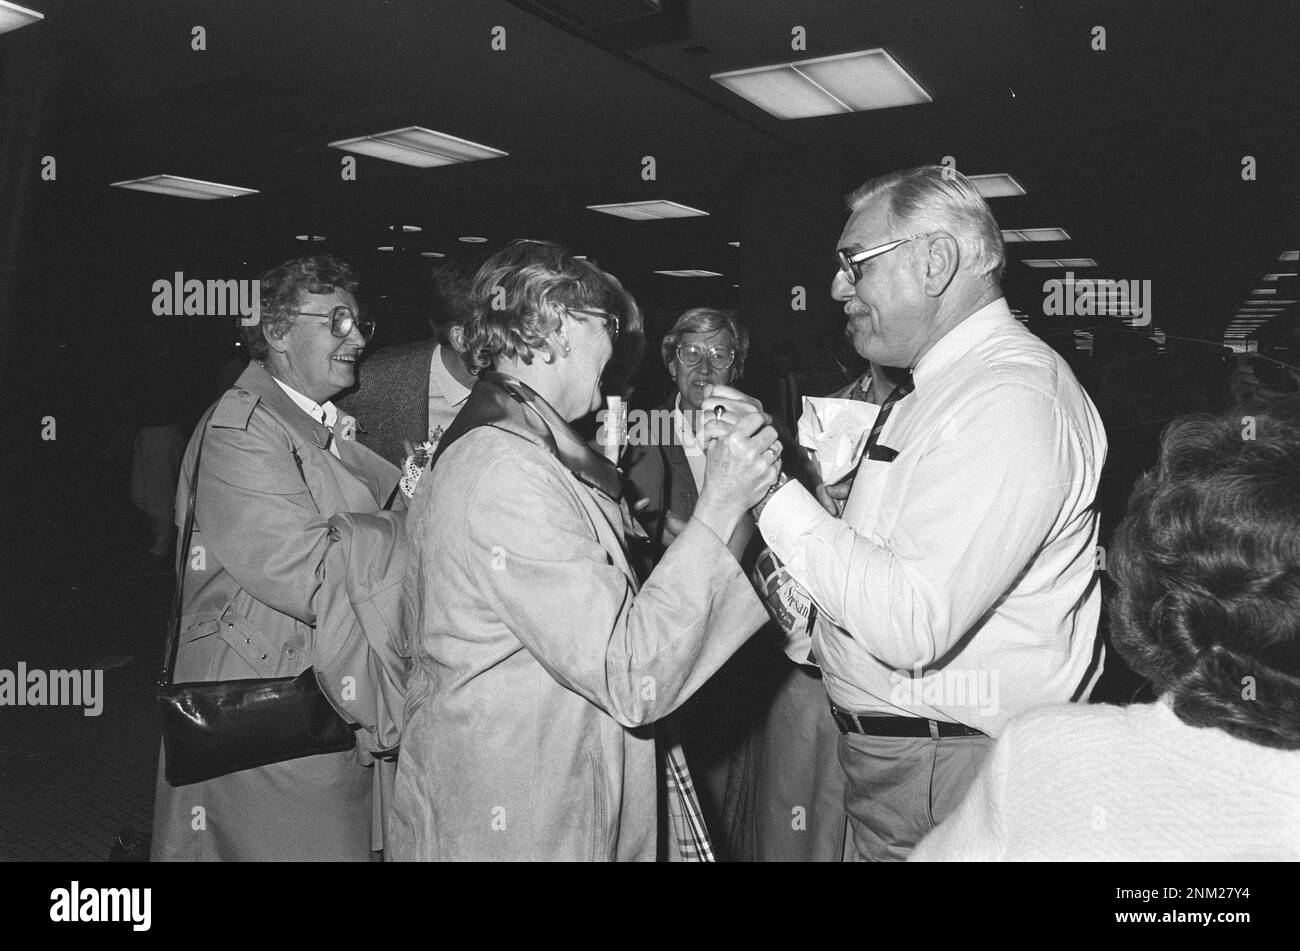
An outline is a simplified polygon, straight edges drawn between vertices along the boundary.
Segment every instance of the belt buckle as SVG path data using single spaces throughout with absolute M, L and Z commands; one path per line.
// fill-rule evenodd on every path
M 830 711 L 833 719 L 841 735 L 846 735 L 852 732 L 855 725 L 851 715 L 846 713 L 831 705 Z

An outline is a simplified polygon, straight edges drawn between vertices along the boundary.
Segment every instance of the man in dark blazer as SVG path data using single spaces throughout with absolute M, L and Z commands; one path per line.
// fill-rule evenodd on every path
M 741 376 L 748 347 L 748 332 L 727 312 L 698 307 L 681 315 L 661 344 L 661 357 L 678 390 L 669 404 L 651 414 L 649 425 L 629 426 L 629 446 L 622 460 L 630 503 L 660 551 L 675 539 L 690 519 L 704 481 L 704 454 L 694 435 L 701 425 L 701 403 L 714 385 L 730 385 Z M 755 858 L 754 807 L 755 783 L 754 762 L 764 715 L 777 682 L 789 666 L 773 645 L 760 635 L 745 645 L 671 718 L 691 767 L 714 846 L 724 860 L 743 861 Z M 761 545 L 748 514 L 727 546 L 748 572 Z
M 358 371 L 358 387 L 337 403 L 342 410 L 358 419 L 357 438 L 367 447 L 401 468 L 411 449 L 425 442 L 436 443 L 460 410 L 476 380 L 463 362 L 463 326 L 467 318 L 469 275 L 463 268 L 444 268 L 434 272 L 436 313 L 433 323 L 437 334 L 427 340 L 382 349 L 364 359 Z

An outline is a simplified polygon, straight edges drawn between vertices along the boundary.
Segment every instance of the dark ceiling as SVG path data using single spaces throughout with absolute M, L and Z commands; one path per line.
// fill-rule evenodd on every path
M 1295 125 L 1300 77 L 1300 5 L 1293 2 L 1103 2 L 668 0 L 646 16 L 649 0 L 521 2 L 484 0 L 27 0 L 47 16 L 43 23 L 0 36 L 6 274 L 27 290 L 10 301 L 79 307 L 78 269 L 93 273 L 97 290 L 128 306 L 113 285 L 129 281 L 138 304 L 149 276 L 236 268 L 246 277 L 305 249 L 293 235 L 313 231 L 360 267 L 371 293 L 405 294 L 428 265 L 418 250 L 456 251 L 458 235 L 553 238 L 600 259 L 652 307 L 745 303 L 736 287 L 747 249 L 731 249 L 753 190 L 746 170 L 788 156 L 792 176 L 806 155 L 834 155 L 846 189 L 877 173 L 952 156 L 965 173 L 1011 172 L 1030 194 L 992 203 L 1003 227 L 1064 226 L 1074 239 L 1066 245 L 1010 245 L 1007 294 L 1031 304 L 1047 274 L 1017 263 L 1025 256 L 1089 256 L 1105 277 L 1153 281 L 1159 326 L 1169 334 L 1219 340 L 1225 323 L 1282 251 L 1300 245 L 1300 151 Z M 778 121 L 708 80 L 711 72 L 874 47 L 885 47 L 932 94 L 933 104 L 826 118 Z M 409 124 L 421 125 L 506 150 L 508 159 L 420 170 L 361 156 L 355 183 L 340 180 L 340 154 L 326 142 Z M 201 202 L 110 189 L 109 182 L 163 172 L 257 188 L 257 197 Z M 586 211 L 589 204 L 663 197 L 708 209 L 709 217 L 670 222 L 627 222 Z M 791 220 L 787 240 L 829 258 L 837 233 L 807 233 Z M 728 275 L 711 281 L 657 278 L 653 270 L 705 266 Z M 58 157 L 58 188 L 36 177 L 41 155 Z M 404 240 L 387 230 L 393 224 L 418 224 L 424 231 Z M 658 181 L 641 180 L 641 159 L 656 156 Z M 791 51 L 792 27 L 806 29 L 807 52 Z M 206 29 L 207 50 L 191 50 L 191 28 Z M 1095 25 L 1106 27 L 1106 51 L 1090 48 Z M 1245 155 L 1255 156 L 1257 180 L 1241 180 Z M 506 50 L 491 48 L 496 26 L 506 27 Z M 1278 285 L 1282 298 L 1297 298 L 1295 279 Z M 830 267 L 809 292 L 824 296 Z

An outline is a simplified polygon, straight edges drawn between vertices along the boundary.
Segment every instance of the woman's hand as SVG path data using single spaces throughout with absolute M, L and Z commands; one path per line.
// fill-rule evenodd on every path
M 781 445 L 767 415 L 751 411 L 741 416 L 733 427 L 718 419 L 708 418 L 701 434 L 707 449 L 705 481 L 694 514 L 721 539 L 729 539 L 743 514 L 762 499 L 779 476 Z
M 717 418 L 730 426 L 734 425 L 744 416 L 753 413 L 763 414 L 763 409 L 760 401 L 743 393 L 735 388 L 722 384 L 713 384 L 701 404 L 704 414 L 704 419 Z M 715 416 L 717 407 L 722 407 L 723 413 L 720 417 Z M 766 422 L 771 422 L 771 417 L 765 415 Z

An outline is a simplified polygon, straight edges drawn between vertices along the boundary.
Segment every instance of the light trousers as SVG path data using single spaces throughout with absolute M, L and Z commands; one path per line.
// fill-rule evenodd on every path
M 995 740 L 985 735 L 937 738 L 887 737 L 846 734 L 839 737 L 838 758 L 846 776 L 845 804 L 849 818 L 849 833 L 845 851 L 846 861 L 904 861 L 921 839 L 956 809 L 975 778 Z

